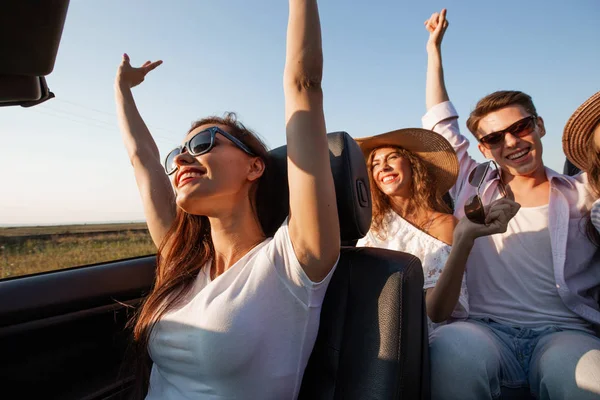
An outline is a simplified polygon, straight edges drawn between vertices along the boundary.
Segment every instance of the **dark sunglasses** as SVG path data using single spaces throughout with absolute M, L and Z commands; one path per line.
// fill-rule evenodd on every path
M 504 197 L 510 197 L 505 184 L 502 179 L 498 165 L 492 160 L 488 162 L 480 164 L 472 170 L 468 178 L 468 183 L 475 187 L 476 187 L 476 195 L 469 198 L 464 207 L 465 214 L 470 221 L 480 224 L 484 224 L 486 216 L 484 206 L 481 200 L 480 193 L 480 188 L 484 181 L 488 173 L 492 168 L 492 164 L 498 171 L 499 179 L 500 179 L 498 187 L 501 195 Z
M 532 133 L 535 128 L 537 117 L 535 116 L 529 116 L 514 123 L 504 130 L 490 133 L 480 138 L 479 142 L 483 144 L 486 148 L 491 149 L 497 148 L 502 146 L 506 133 L 509 133 L 514 136 L 520 138 Z
M 232 142 L 242 150 L 251 156 L 255 156 L 255 154 L 241 141 L 228 133 L 217 127 L 213 126 L 196 134 L 181 146 L 179 146 L 169 152 L 165 159 L 164 165 L 165 171 L 169 176 L 177 170 L 177 165 L 175 161 L 176 156 L 186 151 L 193 156 L 198 156 L 207 153 L 214 147 L 215 141 L 215 136 L 218 132 L 220 134 Z

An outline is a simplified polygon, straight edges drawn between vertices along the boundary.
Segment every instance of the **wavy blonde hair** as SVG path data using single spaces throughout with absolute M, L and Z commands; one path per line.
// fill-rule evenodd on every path
M 409 206 L 405 215 L 399 215 L 404 218 L 425 211 L 433 210 L 442 213 L 451 214 L 451 209 L 444 201 L 442 197 L 444 195 L 438 193 L 436 189 L 436 183 L 423 162 L 417 155 L 401 147 L 384 145 L 376 148 L 371 151 L 367 160 L 367 164 L 373 204 L 371 229 L 379 239 L 386 240 L 388 223 L 387 217 L 391 211 L 397 212 L 392 209 L 390 198 L 379 189 L 373 177 L 373 160 L 376 150 L 383 148 L 394 148 L 399 154 L 402 157 L 409 160 L 411 168 L 411 172 L 412 178 L 411 183 L 412 195 L 409 202 Z M 420 229 L 425 231 L 424 223 L 416 226 Z

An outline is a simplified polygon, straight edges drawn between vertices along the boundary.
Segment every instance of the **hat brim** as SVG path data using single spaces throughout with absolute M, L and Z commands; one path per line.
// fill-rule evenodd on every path
M 433 131 L 417 128 L 406 128 L 368 137 L 355 139 L 360 146 L 366 160 L 374 149 L 386 146 L 391 146 L 403 148 L 418 156 L 423 162 L 433 180 L 436 187 L 436 191 L 441 195 L 447 193 L 456 182 L 459 170 L 458 158 L 452 146 L 444 137 Z
M 592 133 L 595 127 L 600 121 L 600 91 L 599 91 L 586 100 L 571 116 L 565 126 L 562 139 L 563 150 L 568 160 L 581 170 L 586 172 L 589 168 L 588 153 L 588 148 Z

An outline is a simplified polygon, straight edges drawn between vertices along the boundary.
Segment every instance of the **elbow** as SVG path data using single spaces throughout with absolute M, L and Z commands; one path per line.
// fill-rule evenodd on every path
M 322 90 L 322 78 L 321 74 L 295 74 L 285 78 L 284 85 L 287 90 L 292 90 L 295 92 L 313 92 Z
M 286 88 L 292 88 L 298 91 L 304 91 L 321 90 L 322 86 L 323 70 L 323 61 L 322 57 L 317 57 L 311 60 L 289 61 L 286 65 L 284 75 L 284 84 Z
M 427 312 L 428 316 L 433 323 L 441 323 L 445 321 L 450 317 L 450 313 L 446 313 L 439 310 L 434 310 L 428 309 Z
M 135 168 L 147 165 L 150 163 L 157 162 L 162 165 L 159 158 L 159 154 L 150 148 L 136 147 L 128 150 L 128 154 L 131 165 Z
M 440 323 L 446 321 L 451 316 L 452 310 L 448 310 L 440 304 L 436 304 L 430 297 L 429 292 L 426 296 L 426 310 L 428 318 L 434 323 Z

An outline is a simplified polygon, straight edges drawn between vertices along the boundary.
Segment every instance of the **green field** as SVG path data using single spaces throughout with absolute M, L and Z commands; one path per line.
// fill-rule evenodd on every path
M 156 249 L 151 240 L 145 223 L 121 223 L 117 224 L 98 224 L 0 228 L 0 279 L 11 277 L 92 264 L 156 253 Z

